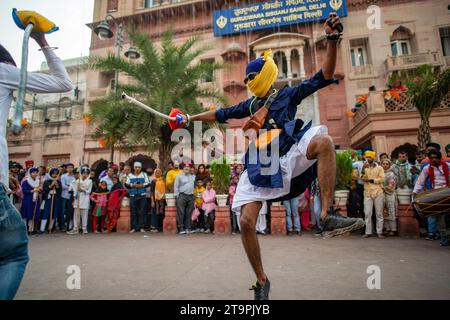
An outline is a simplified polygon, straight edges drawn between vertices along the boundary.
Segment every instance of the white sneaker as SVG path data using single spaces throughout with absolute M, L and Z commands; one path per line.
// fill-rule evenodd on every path
M 180 236 L 182 234 L 187 234 L 187 231 L 184 230 L 179 232 Z
M 133 229 L 132 229 L 128 232 L 131 233 L 133 233 L 137 230 Z
M 205 231 L 205 229 L 203 228 L 199 230 L 201 231 L 199 232 L 204 233 Z
M 87 230 L 83 230 L 83 234 L 88 234 L 88 231 Z
M 208 229 L 204 232 L 207 233 L 211 233 L 210 229 Z
M 146 231 L 145 230 L 141 228 L 140 231 L 141 233 L 145 233 Z
M 70 231 L 65 232 L 69 235 L 75 235 L 79 233 L 78 230 L 74 230 L 74 229 Z

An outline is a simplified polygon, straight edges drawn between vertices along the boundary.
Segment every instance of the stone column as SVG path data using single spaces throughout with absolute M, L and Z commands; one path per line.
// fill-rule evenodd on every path
M 219 235 L 229 235 L 231 234 L 231 230 L 230 211 L 229 206 L 218 206 L 215 211 L 214 232 L 214 234 Z
M 286 225 L 286 211 L 284 206 L 282 206 L 280 202 L 275 202 L 277 203 L 272 203 L 270 210 L 271 218 L 271 234 L 274 235 L 281 235 L 285 236 L 287 234 Z
M 300 78 L 303 79 L 307 76 L 306 75 L 304 63 L 304 47 L 302 46 L 300 46 L 299 50 L 299 54 L 300 72 Z
M 407 204 L 399 204 L 398 209 L 398 235 L 401 237 L 410 237 L 417 238 L 420 236 L 419 225 L 417 220 L 415 217 L 413 209 Z
M 292 73 L 291 56 L 291 49 L 286 49 L 288 50 L 284 51 L 286 57 L 287 65 L 287 78 L 290 79 L 292 78 Z

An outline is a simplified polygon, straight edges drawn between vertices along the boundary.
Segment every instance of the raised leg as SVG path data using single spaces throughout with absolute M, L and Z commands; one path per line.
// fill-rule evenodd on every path
M 333 142 L 330 136 L 326 135 L 320 135 L 313 138 L 309 144 L 307 150 L 307 158 L 310 160 L 317 159 L 317 167 L 321 198 L 321 209 L 320 218 L 323 219 L 327 216 L 327 211 L 331 206 L 333 202 L 334 189 L 336 176 L 336 160 L 334 146 Z

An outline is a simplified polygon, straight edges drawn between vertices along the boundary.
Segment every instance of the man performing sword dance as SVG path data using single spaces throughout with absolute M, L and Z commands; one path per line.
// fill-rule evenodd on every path
M 232 107 L 209 111 L 193 116 L 181 115 L 183 124 L 188 124 L 192 121 L 217 121 L 224 124 L 228 119 L 239 119 L 251 116 L 243 129 L 267 129 L 267 135 L 278 137 L 279 156 L 271 156 L 271 162 L 278 162 L 276 174 L 263 174 L 262 170 L 266 169 L 258 157 L 256 162 L 250 161 L 249 150 L 245 157 L 245 170 L 240 178 L 233 201 L 232 210 L 241 212 L 240 221 L 242 240 L 248 258 L 257 278 L 257 282 L 253 287 L 255 300 L 265 300 L 269 298 L 270 283 L 262 265 L 260 250 L 255 228 L 259 212 L 263 201 L 280 201 L 298 196 L 318 177 L 321 193 L 321 224 L 326 238 L 362 228 L 364 224 L 363 220 L 341 216 L 332 206 L 336 174 L 336 162 L 333 142 L 325 126 L 312 127 L 311 122 L 304 126 L 303 120 L 295 119 L 297 107 L 303 99 L 320 89 L 339 81 L 333 77 L 335 70 L 337 50 L 337 44 L 343 28 L 337 13 L 331 13 L 325 24 L 325 31 L 327 35 L 327 53 L 322 69 L 311 78 L 293 87 L 286 86 L 278 92 L 272 87 L 278 75 L 278 68 L 270 56 L 270 51 L 264 53 L 264 56 L 252 61 L 247 65 L 245 83 L 255 96 Z M 270 150 L 271 144 L 267 144 L 267 150 Z

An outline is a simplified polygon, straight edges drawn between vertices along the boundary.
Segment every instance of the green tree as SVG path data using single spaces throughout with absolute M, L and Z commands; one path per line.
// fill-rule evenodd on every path
M 439 73 L 434 72 L 432 66 L 428 65 L 422 65 L 414 70 L 413 75 L 406 83 L 408 90 L 408 95 L 411 102 L 419 112 L 421 118 L 421 122 L 418 133 L 418 144 L 420 149 L 425 149 L 426 144 L 430 142 L 431 138 L 431 135 L 429 119 L 433 110 L 440 105 L 445 97 L 449 94 L 450 84 L 450 69 L 438 72 Z
M 203 108 L 199 100 L 203 98 L 213 98 L 219 103 L 224 102 L 224 98 L 216 88 L 204 89 L 200 84 L 202 79 L 219 69 L 222 65 L 206 60 L 199 61 L 200 56 L 207 51 L 210 47 L 199 45 L 200 37 L 192 37 L 178 45 L 173 41 L 173 32 L 170 28 L 164 32 L 159 46 L 145 34 L 140 33 L 133 28 L 129 28 L 128 33 L 132 42 L 138 49 L 142 58 L 137 62 L 130 61 L 110 54 L 106 57 L 92 57 L 90 61 L 91 68 L 105 72 L 113 72 L 117 70 L 133 79 L 127 85 L 118 83 L 118 94 L 123 91 L 164 114 L 168 114 L 175 107 L 186 113 L 192 114 L 200 112 Z M 91 106 L 92 120 L 97 126 L 97 134 L 106 138 L 105 140 L 112 146 L 119 144 L 126 146 L 142 144 L 148 146 L 149 151 L 159 149 L 159 159 L 162 166 L 166 166 L 172 149 L 174 145 L 170 138 L 172 132 L 165 120 L 144 111 L 123 101 L 118 102 L 119 97 L 111 96 L 93 102 Z

